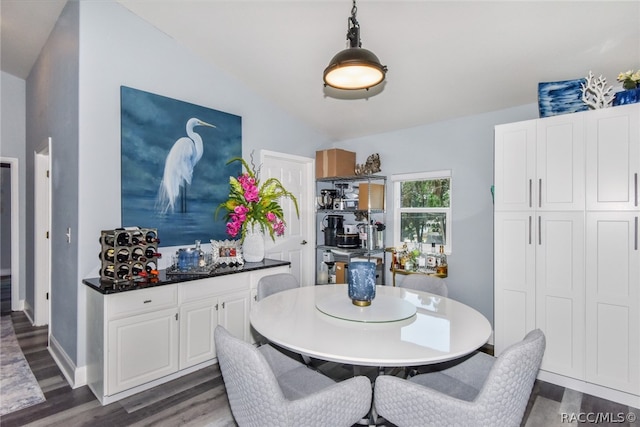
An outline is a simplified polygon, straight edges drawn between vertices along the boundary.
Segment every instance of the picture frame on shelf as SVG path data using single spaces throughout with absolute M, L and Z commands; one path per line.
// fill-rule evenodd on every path
M 211 250 L 212 257 L 212 261 L 214 265 L 225 264 L 229 265 L 233 264 L 238 265 L 243 265 L 244 261 L 242 255 L 242 247 L 239 240 L 210 240 L 212 251 Z

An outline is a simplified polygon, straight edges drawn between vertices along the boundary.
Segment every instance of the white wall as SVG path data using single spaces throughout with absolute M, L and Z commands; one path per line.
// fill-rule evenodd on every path
M 26 176 L 25 158 L 26 154 L 25 145 L 25 99 L 26 85 L 25 81 L 5 72 L 0 72 L 0 156 L 18 159 L 19 181 L 19 215 L 21 219 L 18 236 L 13 236 L 21 242 L 25 242 L 26 224 L 25 220 Z M 15 272 L 19 278 L 19 300 L 24 301 L 26 290 L 26 264 L 25 245 L 21 243 L 19 253 L 19 271 Z
M 393 174 L 451 169 L 452 173 L 452 228 L 453 252 L 448 258 L 449 268 L 447 281 L 451 297 L 475 308 L 493 322 L 493 207 L 490 188 L 493 183 L 493 157 L 494 125 L 538 117 L 537 105 L 531 104 L 522 107 L 462 118 L 341 142 L 338 146 L 358 153 L 357 163 L 363 163 L 368 155 L 375 152 L 381 154 L 382 174 L 389 177 Z M 393 235 L 393 186 L 388 180 L 387 205 L 387 244 L 399 245 L 399 237 Z

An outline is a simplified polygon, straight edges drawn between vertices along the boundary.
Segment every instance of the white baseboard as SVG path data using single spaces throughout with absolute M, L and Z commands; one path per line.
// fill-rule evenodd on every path
M 48 348 L 49 352 L 62 372 L 65 378 L 72 388 L 75 388 L 86 385 L 87 381 L 86 372 L 86 367 L 77 368 L 75 364 L 62 348 L 53 335 L 49 335 L 49 346 Z
M 537 379 L 554 384 L 598 397 L 625 405 L 640 409 L 640 396 L 628 393 L 602 386 L 580 380 L 549 372 L 540 370 Z

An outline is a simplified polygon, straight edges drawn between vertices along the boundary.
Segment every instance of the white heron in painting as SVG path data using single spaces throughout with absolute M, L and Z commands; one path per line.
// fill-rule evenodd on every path
M 197 118 L 190 118 L 186 124 L 186 132 L 188 136 L 179 138 L 173 145 L 166 158 L 163 176 L 158 193 L 157 205 L 159 210 L 163 213 L 170 211 L 173 212 L 178 198 L 180 198 L 180 212 L 186 212 L 186 192 L 187 186 L 191 183 L 194 167 L 201 158 L 203 154 L 203 142 L 201 136 L 193 130 L 195 126 L 201 126 L 216 127 Z

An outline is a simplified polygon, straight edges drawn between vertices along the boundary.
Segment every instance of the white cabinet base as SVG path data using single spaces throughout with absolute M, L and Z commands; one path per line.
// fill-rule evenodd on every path
M 601 386 L 596 384 L 590 383 L 573 378 L 541 370 L 536 378 L 539 380 L 554 384 L 584 393 L 625 405 L 631 406 L 635 408 L 640 408 L 640 396 Z
M 89 387 L 102 405 L 107 405 L 136 394 L 150 389 L 199 370 L 217 363 L 217 359 L 212 359 L 210 360 L 173 373 L 160 378 L 126 390 L 109 396 L 105 396 L 103 395 L 89 383 Z

